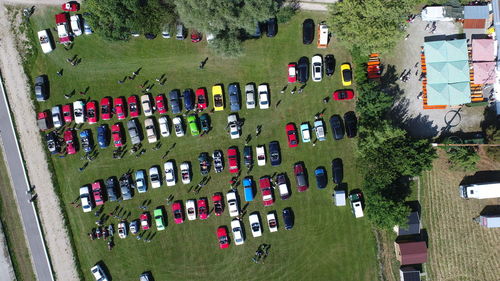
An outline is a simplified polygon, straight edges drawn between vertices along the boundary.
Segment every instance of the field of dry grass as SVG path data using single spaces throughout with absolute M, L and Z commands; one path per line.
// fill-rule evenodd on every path
M 500 259 L 500 229 L 486 229 L 473 222 L 472 218 L 477 216 L 487 206 L 500 205 L 500 199 L 476 200 L 465 200 L 459 197 L 458 186 L 462 180 L 474 181 L 479 180 L 487 181 L 493 177 L 497 180 L 500 176 L 500 164 L 491 161 L 484 156 L 478 166 L 478 173 L 466 173 L 449 169 L 444 153 L 440 152 L 440 157 L 434 164 L 434 169 L 424 174 L 422 184 L 422 212 L 423 222 L 429 237 L 429 259 L 427 265 L 429 280 L 450 281 L 466 280 L 489 281 L 499 281 Z

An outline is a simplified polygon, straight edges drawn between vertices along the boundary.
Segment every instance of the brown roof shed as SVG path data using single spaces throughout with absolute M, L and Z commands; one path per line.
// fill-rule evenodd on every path
M 395 242 L 395 248 L 397 259 L 400 261 L 401 265 L 421 264 L 427 262 L 427 247 L 425 241 L 420 241 L 416 242 Z
M 486 20 L 484 19 L 465 19 L 463 24 L 463 28 L 466 29 L 481 29 L 485 28 Z

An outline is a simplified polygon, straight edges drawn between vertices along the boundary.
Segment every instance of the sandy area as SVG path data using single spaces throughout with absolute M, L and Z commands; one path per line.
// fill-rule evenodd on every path
M 11 107 L 14 117 L 17 122 L 17 129 L 31 184 L 35 185 L 39 203 L 38 208 L 51 261 L 58 280 L 79 280 L 74 261 L 74 254 L 70 245 L 65 223 L 59 205 L 59 200 L 54 191 L 51 179 L 51 175 L 46 165 L 47 161 L 36 123 L 34 107 L 31 99 L 26 77 L 22 68 L 20 57 L 15 47 L 15 39 L 11 31 L 11 25 L 6 14 L 5 4 L 21 4 L 29 6 L 43 4 L 58 5 L 66 1 L 60 0 L 0 0 L 0 66 L 2 70 Z

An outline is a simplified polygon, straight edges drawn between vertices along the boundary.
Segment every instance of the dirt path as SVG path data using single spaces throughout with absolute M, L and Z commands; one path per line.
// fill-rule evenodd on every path
M 44 4 L 57 5 L 65 1 L 59 0 L 0 0 L 0 65 L 5 82 L 13 115 L 16 121 L 17 129 L 31 184 L 35 185 L 38 196 L 38 207 L 41 221 L 44 229 L 44 233 L 53 267 L 58 280 L 79 280 L 74 261 L 74 254 L 71 247 L 57 196 L 51 181 L 51 174 L 46 165 L 47 161 L 36 123 L 33 104 L 31 99 L 26 77 L 22 68 L 20 57 L 15 47 L 15 39 L 11 31 L 11 24 L 8 20 L 5 4 L 39 5 Z

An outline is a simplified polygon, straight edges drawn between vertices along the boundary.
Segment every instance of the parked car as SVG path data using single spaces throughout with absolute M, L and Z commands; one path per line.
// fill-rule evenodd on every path
M 172 208 L 172 212 L 174 217 L 174 221 L 176 224 L 180 224 L 184 222 L 184 213 L 183 213 L 181 201 L 177 201 L 173 203 Z
M 333 135 L 335 140 L 339 140 L 343 138 L 344 136 L 344 130 L 343 123 L 340 116 L 338 115 L 333 115 L 330 119 L 330 124 L 332 129 Z
M 245 146 L 244 149 L 243 153 L 244 159 L 244 165 L 249 168 L 252 164 L 253 166 L 253 157 L 252 150 L 251 146 Z
M 176 25 L 176 39 L 179 40 L 184 40 L 186 36 L 186 32 L 184 26 L 180 23 Z
M 231 222 L 231 229 L 233 234 L 233 238 L 235 245 L 240 245 L 244 244 L 244 235 L 242 227 L 239 219 L 233 219 Z
M 132 95 L 127 98 L 128 110 L 130 117 L 138 117 L 140 114 L 138 104 L 138 98 L 136 95 Z M 141 98 L 142 100 L 142 97 Z
M 344 119 L 346 134 L 348 138 L 352 138 L 356 136 L 357 132 L 357 118 L 354 112 L 352 111 L 350 111 L 344 114 Z
M 325 72 L 327 76 L 332 76 L 334 72 L 335 64 L 335 60 L 333 55 L 331 54 L 329 54 L 325 56 L 324 64 L 325 66 Z
M 168 118 L 167 116 L 163 116 L 158 119 L 159 124 L 160 134 L 163 137 L 168 137 L 170 134 Z
M 93 203 L 90 196 L 89 188 L 86 184 L 85 186 L 80 187 L 79 194 L 80 192 L 80 194 L 81 205 L 84 213 L 89 212 L 91 211 L 93 207 Z
M 171 38 L 170 31 L 171 30 L 169 25 L 165 25 L 162 30 L 162 37 L 166 39 L 167 39 Z
M 90 270 L 92 274 L 96 281 L 107 281 L 109 280 L 106 274 L 102 268 L 99 264 L 97 264 L 90 269 Z
M 172 120 L 172 121 L 174 128 L 175 133 L 177 137 L 181 137 L 185 135 L 185 134 L 183 126 L 181 117 L 174 117 Z
M 279 142 L 275 141 L 273 141 L 269 143 L 269 149 L 270 161 L 272 166 L 279 166 L 281 163 L 281 156 L 280 151 Z
M 162 182 L 162 178 L 160 174 L 159 170 L 157 166 L 154 166 L 149 169 L 149 178 L 151 183 L 151 187 L 154 188 L 158 188 L 161 186 Z
M 82 35 L 82 32 L 80 19 L 78 15 L 72 15 L 70 18 L 70 23 L 73 35 L 75 36 L 79 36 Z
M 173 90 L 169 92 L 169 99 L 171 110 L 171 111 L 173 114 L 177 114 L 181 113 L 181 107 L 179 99 L 180 97 L 180 91 L 176 89 Z
M 351 206 L 352 211 L 355 217 L 356 218 L 360 218 L 364 216 L 362 200 L 362 194 L 360 193 L 353 193 L 349 195 L 349 199 Z
M 314 21 L 311 19 L 306 19 L 303 23 L 303 29 L 302 27 L 303 35 L 303 44 L 307 44 L 305 45 L 311 44 L 314 39 L 314 32 L 315 28 Z
M 186 207 L 185 207 L 188 220 L 195 220 L 197 216 L 195 200 L 191 199 L 190 199 L 186 201 Z
M 87 103 L 86 104 L 86 110 L 85 108 L 86 114 L 86 118 L 89 124 L 93 124 L 97 123 L 98 119 L 97 114 L 97 104 L 95 101 L 91 101 Z
M 123 174 L 120 178 L 119 182 L 121 194 L 122 194 L 122 199 L 124 200 L 128 200 L 132 199 L 131 182 L 131 178 L 129 174 Z
M 308 70 L 309 65 L 309 61 L 307 57 L 301 57 L 298 62 L 297 69 L 297 77 L 299 82 L 302 83 L 306 83 L 308 79 L 309 73 L 309 68 Z
M 123 137 L 120 125 L 119 123 L 112 125 L 111 130 L 113 141 L 115 147 L 119 147 L 123 146 Z
M 220 111 L 224 110 L 224 106 L 223 91 L 221 86 L 219 85 L 214 85 L 212 88 L 213 101 L 214 105 L 214 111 Z
M 353 90 L 338 90 L 333 93 L 333 99 L 339 101 L 344 100 L 348 100 L 353 99 L 354 95 L 354 94 Z
M 292 123 L 288 123 L 286 126 L 286 130 L 288 145 L 290 148 L 299 146 L 298 145 L 298 141 L 297 132 L 295 126 L 296 125 Z
M 229 213 L 230 217 L 234 217 L 238 216 L 240 212 L 239 211 L 238 200 L 235 192 L 233 191 L 229 191 L 226 196 L 226 201 L 227 199 Z
M 254 213 L 249 216 L 249 220 L 251 231 L 253 237 L 258 237 L 262 236 L 262 230 L 261 225 L 258 214 Z
M 83 25 L 84 33 L 85 35 L 89 35 L 93 34 L 93 30 L 92 29 L 88 23 L 84 18 L 83 20 Z
M 229 132 L 231 139 L 237 139 L 241 136 L 239 123 L 237 119 L 237 115 L 235 114 L 230 114 L 227 119 L 228 124 Z
M 200 153 L 198 158 L 200 169 L 201 175 L 204 176 L 208 175 L 210 168 L 210 161 L 209 156 L 207 152 L 203 152 L 201 153 Z
M 35 84 L 34 88 L 36 100 L 39 101 L 43 101 L 47 100 L 48 96 L 48 94 L 47 79 L 45 75 L 40 75 L 42 76 L 36 76 L 34 85 Z
M 100 181 L 95 181 L 97 182 L 92 183 L 92 193 L 95 204 L 97 206 L 103 205 L 105 201 L 104 200 L 102 186 Z
M 298 191 L 301 192 L 306 191 L 308 188 L 308 184 L 305 172 L 305 169 L 304 164 L 300 163 L 296 163 L 294 166 L 294 172 L 296 180 L 297 188 Z
M 194 114 L 190 114 L 187 119 L 189 128 L 190 128 L 191 134 L 193 136 L 198 136 L 200 133 L 198 124 L 197 120 L 197 116 Z
M 73 114 L 71 106 L 71 104 L 67 104 L 62 106 L 62 111 L 63 119 L 65 123 L 69 123 L 73 121 Z
M 150 217 L 148 212 L 145 212 L 141 214 L 139 218 L 140 219 L 141 229 L 144 230 L 149 230 L 150 228 Z
M 315 173 L 317 188 L 319 189 L 323 189 L 325 188 L 327 184 L 326 171 L 323 167 L 319 167 L 317 168 L 316 168 L 314 173 Z
M 201 110 L 205 109 L 208 105 L 207 103 L 207 99 L 206 90 L 203 88 L 198 88 L 195 93 L 196 101 L 197 108 Z
M 135 145 L 136 144 L 140 143 L 141 141 L 140 133 L 138 128 L 136 119 L 132 119 L 127 122 L 128 131 L 131 141 L 131 143 Z
M 165 100 L 165 96 L 162 94 L 160 94 L 155 97 L 156 110 L 159 114 L 163 114 L 167 113 L 167 108 Z
M 184 105 L 186 110 L 189 111 L 194 109 L 194 99 L 192 89 L 188 89 L 190 88 L 183 90 Z
M 100 100 L 101 115 L 101 119 L 104 120 L 110 120 L 112 116 L 112 111 L 111 98 L 109 97 L 105 97 Z
M 37 115 L 37 124 L 38 128 L 42 131 L 45 131 L 52 128 L 53 126 L 51 117 L 49 111 L 42 111 L 44 112 L 39 112 Z
M 46 29 L 45 29 L 37 32 L 37 36 L 43 53 L 50 53 L 54 48 L 51 38 L 49 36 L 49 31 Z
M 218 173 L 222 172 L 224 167 L 223 162 L 223 156 L 222 151 L 218 150 L 215 150 L 212 155 L 214 168 L 215 172 Z
M 324 124 L 322 119 L 319 119 L 314 122 L 314 128 L 316 135 L 316 136 L 319 141 L 323 141 L 327 139 L 326 138 L 324 127 Z
M 230 108 L 232 112 L 236 112 L 240 110 L 240 92 L 238 84 L 234 83 L 229 85 L 229 94 Z
M 114 177 L 108 177 L 105 182 L 106 190 L 108 201 L 113 202 L 118 200 L 119 196 L 116 191 L 116 185 L 117 187 L 116 178 Z
M 64 131 L 64 139 L 66 146 L 66 151 L 68 155 L 71 155 L 76 153 L 76 146 L 74 132 L 72 129 L 68 129 Z
M 53 131 L 52 131 L 45 135 L 48 151 L 52 154 L 56 154 L 60 152 L 60 144 L 58 135 Z
M 198 214 L 200 219 L 203 220 L 207 219 L 209 214 L 208 204 L 208 200 L 206 198 L 202 198 L 197 200 Z
M 224 249 L 229 247 L 229 240 L 227 230 L 228 229 L 224 226 L 219 226 L 217 230 L 217 237 L 220 249 Z
M 342 183 L 343 177 L 343 164 L 341 159 L 339 158 L 337 158 L 332 161 L 332 170 L 333 182 L 338 185 Z
M 139 223 L 136 219 L 132 220 L 129 224 L 129 230 L 132 235 L 136 235 L 139 232 L 140 228 Z
M 295 63 L 289 63 L 288 66 L 288 82 L 291 83 L 295 83 L 297 80 L 297 64 Z
M 202 131 L 206 133 L 210 130 L 210 119 L 207 113 L 203 114 L 202 114 L 199 119 L 200 121 L 200 126 Z
M 254 197 L 253 186 L 253 180 L 249 177 L 245 177 L 242 182 L 244 193 L 245 201 L 248 202 L 253 201 Z
M 270 104 L 269 92 L 268 87 L 266 84 L 262 84 L 258 86 L 259 102 L 259 108 L 262 109 L 268 109 Z
M 341 65 L 341 77 L 343 86 L 351 86 L 352 84 L 352 70 L 350 64 L 346 63 L 345 63 Z
M 164 163 L 165 180 L 168 187 L 169 186 L 174 186 L 176 183 L 176 175 L 174 167 L 174 163 L 172 161 L 168 161 Z
M 257 164 L 259 166 L 263 166 L 266 164 L 266 160 L 265 147 L 264 145 L 258 146 L 260 145 L 256 146 L 256 150 Z
M 316 82 L 320 82 L 322 79 L 322 74 L 323 72 L 322 67 L 323 69 L 322 62 L 322 58 L 320 55 L 316 55 L 312 57 L 311 64 L 311 76 L 313 81 Z
M 290 230 L 292 229 L 294 224 L 292 212 L 290 208 L 285 208 L 282 213 L 283 217 L 283 219 L 285 227 L 286 230 Z
M 126 118 L 127 117 L 125 109 L 124 99 L 120 97 L 118 97 L 114 99 L 114 101 L 115 113 L 118 119 L 118 120 L 122 120 Z
M 181 180 L 183 184 L 189 184 L 191 181 L 191 170 L 189 162 L 182 162 L 180 166 Z
M 63 121 L 61 113 L 61 109 L 59 106 L 55 106 L 51 108 L 52 123 L 55 128 L 59 128 L 63 125 Z
M 153 105 L 149 94 L 146 94 L 141 96 L 141 104 L 143 112 L 145 116 L 151 116 L 153 113 Z M 131 116 L 133 117 L 132 114 Z
M 246 108 L 249 109 L 254 109 L 255 107 L 256 98 L 255 97 L 255 87 L 253 83 L 247 83 L 245 87 L 246 104 Z
M 76 124 L 83 124 L 85 121 L 85 115 L 84 104 L 83 102 L 78 100 L 78 101 L 73 102 L 73 107 L 74 119 Z
M 164 230 L 165 228 L 164 218 L 163 213 L 163 209 L 159 207 L 154 210 L 153 214 L 155 221 L 156 227 L 158 231 Z
M 109 144 L 109 136 L 108 129 L 107 125 L 101 125 L 97 127 L 97 141 L 100 148 L 107 148 Z
M 278 26 L 276 18 L 271 18 L 266 22 L 267 24 L 267 37 L 272 37 L 276 36 L 278 30 Z
M 147 118 L 146 120 L 145 118 L 144 124 L 148 141 L 149 143 L 153 143 L 157 142 L 158 139 L 157 138 L 156 129 L 152 118 Z
M 63 3 L 61 7 L 63 11 L 72 12 L 74 12 L 79 11 L 80 7 L 80 4 L 76 1 L 68 1 L 70 2 Z
M 55 15 L 57 30 L 58 35 L 60 44 L 67 44 L 71 42 L 72 41 L 72 37 L 70 35 L 70 22 L 68 18 L 69 13 L 60 13 Z
M 87 153 L 89 153 L 92 151 L 93 145 L 92 137 L 89 129 L 84 129 L 86 130 L 81 131 L 79 135 L 83 151 Z
M 229 166 L 229 172 L 232 173 L 238 173 L 239 171 L 238 156 L 238 152 L 236 147 L 230 147 L 227 151 L 228 160 Z
M 310 130 L 309 123 L 307 122 L 305 122 L 300 125 L 300 130 L 302 139 L 303 140 L 301 141 L 305 143 L 310 142 L 310 138 L 311 138 L 310 134 Z
M 278 225 L 276 217 L 274 212 L 271 212 L 267 214 L 267 220 L 270 233 L 271 232 L 277 232 L 278 230 Z
M 222 193 L 214 193 L 212 197 L 212 201 L 214 205 L 214 212 L 216 216 L 220 216 L 223 213 L 224 209 L 223 200 L 222 196 L 223 197 Z
M 135 186 L 137 190 L 138 193 L 143 193 L 147 191 L 147 188 L 146 175 L 145 171 L 141 169 L 142 170 L 137 170 L 135 173 Z
M 118 223 L 118 234 L 119 238 L 123 239 L 127 237 L 128 234 L 127 229 L 127 223 L 124 221 Z
M 261 191 L 263 199 L 263 202 L 264 206 L 271 206 L 274 204 L 274 200 L 270 179 L 268 176 L 264 176 L 259 179 L 259 184 Z
M 277 182 L 278 188 L 280 195 L 281 199 L 284 200 L 288 199 L 290 197 L 290 193 L 287 182 L 286 175 L 282 173 L 277 175 Z

